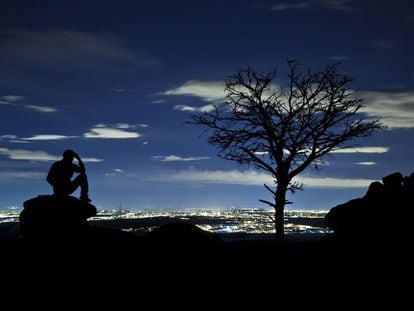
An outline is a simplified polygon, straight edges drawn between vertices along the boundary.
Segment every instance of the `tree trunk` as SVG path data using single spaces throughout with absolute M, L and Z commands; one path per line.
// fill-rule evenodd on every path
M 276 241 L 279 242 L 284 242 L 284 210 L 286 199 L 287 185 L 279 184 L 278 185 L 275 197 L 275 221 L 276 237 Z

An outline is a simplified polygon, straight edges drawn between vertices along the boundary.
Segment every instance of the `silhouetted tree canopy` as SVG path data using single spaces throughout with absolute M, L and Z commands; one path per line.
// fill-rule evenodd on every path
M 293 191 L 303 188 L 301 184 L 293 181 L 294 177 L 312 165 L 317 169 L 323 156 L 334 150 L 350 146 L 350 142 L 356 138 L 366 137 L 383 127 L 377 119 L 363 119 L 363 115 L 358 113 L 362 106 L 362 101 L 354 96 L 355 91 L 348 86 L 354 79 L 337 71 L 338 64 L 329 65 L 318 71 L 302 71 L 297 60 L 288 60 L 288 86 L 281 86 L 276 84 L 277 71 L 260 72 L 252 68 L 240 69 L 226 80 L 225 85 L 226 99 L 224 103 L 215 105 L 214 110 L 192 116 L 191 123 L 207 127 L 209 134 L 208 142 L 218 148 L 220 157 L 245 165 L 250 165 L 266 171 L 273 177 L 275 184 L 274 190 L 266 184 L 266 189 L 271 192 L 275 203 L 264 200 L 261 201 L 275 208 L 276 235 L 278 240 L 284 240 L 283 215 L 287 190 Z

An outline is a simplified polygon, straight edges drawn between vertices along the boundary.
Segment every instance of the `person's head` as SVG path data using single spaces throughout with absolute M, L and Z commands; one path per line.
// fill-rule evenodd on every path
M 70 149 L 66 149 L 68 150 L 65 150 L 63 154 L 63 158 L 65 161 L 72 162 L 74 158 L 75 152 L 72 150 Z

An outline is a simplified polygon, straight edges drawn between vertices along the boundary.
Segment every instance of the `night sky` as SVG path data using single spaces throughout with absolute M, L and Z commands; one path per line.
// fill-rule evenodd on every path
M 364 194 L 370 182 L 396 171 L 408 175 L 414 171 L 414 62 L 414 2 L 407 0 L 333 0 L 265 1 L 257 0 L 159 1 L 37 1 L 1 0 L 0 8 L 0 209 L 21 207 L 23 201 L 39 194 L 50 194 L 52 190 L 45 177 L 50 166 L 68 148 L 74 149 L 85 161 L 90 183 L 90 196 L 97 207 L 103 209 L 117 208 L 121 203 L 126 209 L 264 207 L 257 199 L 272 199 L 262 184 L 270 180 L 264 173 L 220 159 L 200 127 L 186 124 L 191 114 L 207 110 L 224 99 L 223 81 L 238 68 L 249 66 L 266 71 L 276 66 L 279 70 L 278 85 L 286 83 L 286 59 L 291 58 L 299 59 L 305 69 L 321 69 L 326 65 L 341 61 L 340 71 L 356 78 L 352 86 L 364 100 L 363 117 L 380 117 L 388 129 L 364 140 L 357 140 L 357 149 L 346 149 L 327 158 L 327 165 L 317 172 L 310 169 L 301 175 L 306 189 L 289 197 L 295 204 L 286 207 L 293 209 L 325 209 Z

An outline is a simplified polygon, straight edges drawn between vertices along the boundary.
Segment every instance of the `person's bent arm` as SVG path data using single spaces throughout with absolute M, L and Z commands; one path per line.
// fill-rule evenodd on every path
M 86 169 L 83 162 L 79 156 L 78 154 L 74 153 L 74 158 L 76 158 L 78 162 L 79 166 L 79 172 L 82 173 L 86 173 Z

